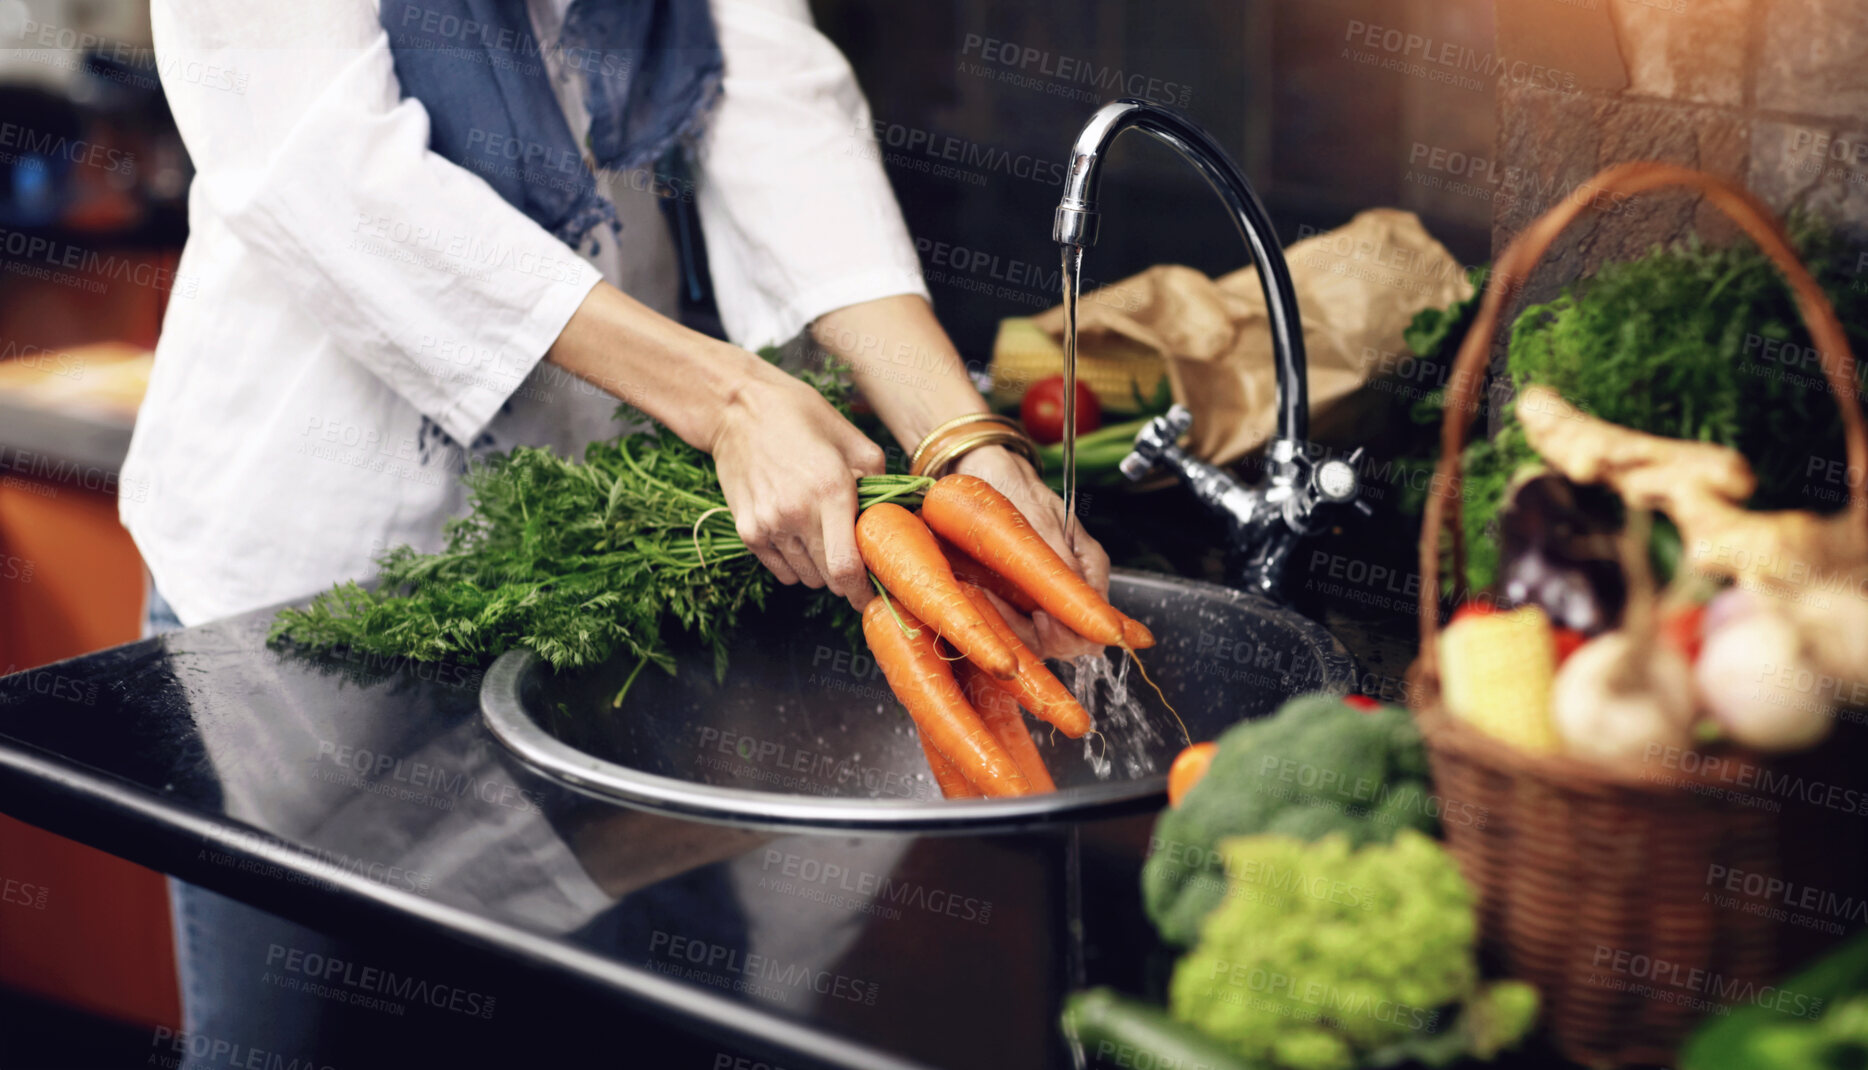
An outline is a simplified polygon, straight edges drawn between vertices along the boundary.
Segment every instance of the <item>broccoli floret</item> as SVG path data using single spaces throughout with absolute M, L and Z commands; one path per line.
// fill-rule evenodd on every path
M 1438 811 L 1429 793 L 1426 757 L 1417 731 L 1406 711 L 1391 706 L 1364 712 L 1331 695 L 1317 694 L 1295 697 L 1269 718 L 1241 723 L 1222 735 L 1208 773 L 1158 822 L 1142 881 L 1146 909 L 1165 940 L 1181 947 L 1194 941 L 1200 921 L 1222 900 L 1226 884 L 1216 846 L 1224 837 L 1272 832 L 1311 841 L 1333 832 L 1342 834 L 1350 845 L 1389 840 L 1403 827 L 1433 832 Z
M 1513 1047 L 1530 1029 L 1535 1022 L 1539 1003 L 1536 990 L 1527 983 L 1507 981 L 1491 984 L 1468 1004 L 1464 1014 L 1472 1054 L 1478 1059 L 1488 1061 L 1502 1051 Z
M 1171 980 L 1169 1002 L 1173 1017 L 1198 1028 L 1248 1062 L 1288 1070 L 1351 1070 L 1376 1058 L 1405 1054 L 1434 1061 L 1469 1052 L 1488 1056 L 1522 1036 L 1535 1012 L 1535 996 L 1527 986 L 1512 984 L 1482 989 L 1474 956 L 1476 929 L 1471 892 L 1450 857 L 1433 840 L 1413 829 L 1402 829 L 1390 843 L 1354 847 L 1341 832 L 1310 842 L 1268 835 L 1226 839 L 1220 847 L 1227 883 L 1221 903 L 1203 922 L 1198 944 L 1181 959 Z

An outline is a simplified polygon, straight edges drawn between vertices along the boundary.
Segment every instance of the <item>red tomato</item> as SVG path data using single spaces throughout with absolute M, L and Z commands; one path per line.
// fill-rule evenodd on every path
M 1344 695 L 1343 702 L 1352 708 L 1365 713 L 1380 709 L 1383 705 L 1380 701 L 1369 696 L 1357 694 Z
M 1489 600 L 1475 599 L 1463 604 L 1454 612 L 1449 622 L 1455 622 L 1467 617 L 1492 615 L 1498 612 L 1497 606 Z
M 1064 436 L 1064 380 L 1060 374 L 1038 381 L 1027 390 L 1021 403 L 1020 416 L 1026 431 L 1040 444 L 1060 443 Z M 1075 385 L 1076 401 L 1075 425 L 1078 435 L 1086 434 L 1101 427 L 1100 404 L 1086 383 L 1079 379 Z
M 1587 637 L 1580 631 L 1565 627 L 1557 627 L 1552 630 L 1557 664 L 1561 666 L 1568 658 L 1587 641 Z
M 1704 605 L 1696 604 L 1679 608 L 1662 616 L 1659 628 L 1661 637 L 1675 647 L 1690 663 L 1697 660 L 1703 641 L 1703 627 L 1706 610 Z

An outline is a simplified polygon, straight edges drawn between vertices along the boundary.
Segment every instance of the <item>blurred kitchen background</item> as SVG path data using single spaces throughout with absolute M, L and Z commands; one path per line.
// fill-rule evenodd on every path
M 1058 303 L 1050 290 L 1016 283 L 1017 297 L 978 298 L 971 288 L 999 276 L 1054 279 L 1058 254 L 1049 232 L 1072 139 L 1096 105 L 1124 94 L 1179 108 L 1204 126 L 1233 154 L 1266 202 L 1287 245 L 1305 233 L 1338 226 L 1364 208 L 1386 205 L 1414 210 L 1464 262 L 1489 258 L 1492 189 L 1448 190 L 1447 159 L 1486 160 L 1495 141 L 1493 82 L 1469 74 L 1456 83 L 1406 76 L 1378 64 L 1407 57 L 1362 43 L 1392 31 L 1490 56 L 1494 33 L 1492 0 L 1227 0 L 1126 3 L 1115 0 L 1041 0 L 1013 5 L 977 0 L 897 6 L 865 0 L 813 0 L 819 24 L 848 55 L 870 100 L 886 165 L 917 241 L 943 321 L 965 353 L 989 352 L 999 318 L 1035 312 Z M 1164 146 L 1144 138 L 1123 138 L 1105 174 L 1103 230 L 1084 270 L 1094 282 L 1114 282 L 1156 263 L 1184 263 L 1216 277 L 1244 265 L 1243 248 L 1220 204 L 1196 173 Z M 997 257 L 997 266 L 957 272 L 951 267 L 960 248 Z
M 1671 159 L 1742 179 L 1777 207 L 1811 206 L 1847 223 L 1868 220 L 1862 129 L 1867 128 L 1868 6 L 1854 0 L 948 0 L 811 0 L 819 25 L 847 53 L 871 102 L 880 152 L 917 240 L 939 313 L 967 357 L 986 362 L 1000 321 L 1055 305 L 1057 250 L 1048 237 L 1070 140 L 1099 102 L 1131 94 L 1180 108 L 1210 130 L 1245 167 L 1288 243 L 1381 205 L 1412 210 L 1464 265 L 1488 262 L 1497 243 L 1609 161 Z M 174 269 L 184 239 L 190 168 L 163 101 L 144 0 L 0 0 L 0 672 L 16 671 L 136 638 L 143 594 L 142 566 L 115 516 L 117 473 L 167 301 L 189 285 Z M 148 1039 L 150 1025 L 176 1023 L 177 1005 L 159 877 L 0 817 L 4 874 L 72 892 L 38 908 L 0 910 L 0 1065 L 86 1065 L 87 1046 Z M 1105 174 L 1103 235 L 1084 266 L 1092 286 L 1168 262 L 1219 275 L 1244 265 L 1241 242 L 1197 174 L 1155 142 L 1125 137 Z M 1630 205 L 1609 242 L 1589 226 L 1575 228 L 1532 291 L 1544 293 L 1600 259 L 1714 223 L 1686 198 Z M 704 297 L 688 310 L 697 324 L 710 321 Z
M 1001 318 L 1032 314 L 1056 303 L 1057 252 L 1048 235 L 1070 141 L 1096 104 L 1129 93 L 1180 108 L 1210 129 L 1249 171 L 1288 241 L 1377 204 L 1412 208 L 1468 263 L 1489 255 L 1490 193 L 1451 195 L 1418 181 L 1434 174 L 1412 158 L 1434 152 L 1481 159 L 1493 144 L 1494 89 L 1482 78 L 1461 87 L 1401 75 L 1341 58 L 1352 31 L 1399 29 L 1489 53 L 1493 36 L 1491 0 L 1164 0 L 1053 0 L 1013 5 L 981 0 L 897 4 L 871 0 L 813 0 L 819 26 L 845 50 L 870 98 L 885 164 L 921 250 L 938 310 L 964 352 L 984 365 Z M 137 637 L 143 591 L 141 564 L 116 519 L 117 474 L 167 300 L 189 284 L 173 270 L 185 237 L 189 162 L 164 104 L 144 0 L 0 0 L 0 671 L 18 671 Z M 0 990 L 10 990 L 1 1019 L 38 1025 L 0 1031 L 0 1065 L 83 1064 L 85 1044 L 113 1045 L 107 1022 L 125 1025 L 146 1045 L 149 1026 L 175 1023 L 178 1012 L 158 875 L 0 817 L 0 855 L 7 871 L 97 898 L 0 911 Z M 1109 213 L 1086 270 L 1092 281 L 1113 281 L 1156 262 L 1180 262 L 1217 275 L 1242 265 L 1242 247 L 1216 200 L 1192 171 L 1156 144 L 1125 138 L 1104 183 Z M 704 297 L 689 310 L 697 325 L 710 321 Z
M 164 101 L 150 44 L 147 3 L 122 0 L 0 0 L 0 673 L 22 670 L 136 638 L 141 614 L 143 567 L 116 516 L 117 477 L 187 231 L 185 200 L 192 172 Z M 179 1022 L 165 894 L 159 875 L 0 816 L 0 865 L 18 889 L 56 884 L 68 895 L 6 908 L 0 920 L 0 1066 L 97 1065 L 148 1044 L 151 1027 Z
M 921 251 L 939 313 L 965 354 L 985 364 L 999 321 L 1056 304 L 1057 252 L 1048 235 L 1071 137 L 1098 103 L 1128 93 L 1180 108 L 1210 129 L 1247 169 L 1288 242 L 1379 204 L 1411 209 L 1467 264 L 1488 259 L 1496 179 L 1487 184 L 1497 102 L 1494 81 L 1468 70 L 1401 70 L 1423 46 L 1490 61 L 1494 35 L 1492 0 L 1171 0 L 1161 3 L 1061 0 L 1015 5 L 972 0 L 897 5 L 868 0 L 813 0 L 818 23 L 847 53 L 871 101 L 879 149 Z M 133 637 L 141 600 L 140 566 L 115 520 L 116 471 L 167 300 L 190 285 L 174 271 L 185 233 L 189 162 L 164 105 L 144 0 L 0 0 L 0 407 L 0 550 L 37 567 L 0 567 L 0 666 L 28 667 Z M 1242 248 L 1216 200 L 1187 165 L 1146 139 L 1123 139 L 1106 174 L 1103 237 L 1086 262 L 1087 290 L 1157 263 L 1184 263 L 1216 276 L 1243 265 Z M 697 325 L 711 322 L 704 296 L 688 310 Z

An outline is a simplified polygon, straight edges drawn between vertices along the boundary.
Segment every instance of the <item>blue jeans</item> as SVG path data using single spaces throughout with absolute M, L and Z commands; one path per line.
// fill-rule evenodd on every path
M 349 1008 L 263 981 L 274 946 L 356 962 L 356 956 L 345 954 L 339 941 L 235 900 L 171 877 L 168 881 L 178 981 L 182 1002 L 184 1033 L 293 1057 L 316 1056 L 314 1065 L 324 1065 L 320 1049 L 328 1049 L 335 1022 L 329 1020 Z M 173 609 L 152 584 L 149 588 L 144 623 L 144 638 L 183 628 Z
M 280 974 L 316 961 L 366 964 L 407 977 L 431 975 L 430 964 L 354 939 L 339 939 L 178 879 L 168 879 L 186 1053 L 175 1070 L 225 1070 L 227 1058 L 210 1054 L 238 1044 L 241 1059 L 261 1052 L 257 1065 L 296 1065 L 302 1070 L 365 1070 L 375 1067 L 589 1064 L 650 1067 L 716 1065 L 722 1051 L 711 1041 L 674 1034 L 647 1017 L 621 1012 L 609 999 L 533 983 L 515 987 L 516 976 L 498 964 L 448 964 L 444 974 L 452 986 L 498 996 L 498 1022 L 464 1019 L 450 1012 L 408 1000 L 405 1018 L 319 996 L 280 981 Z M 746 926 L 720 867 L 704 867 L 666 882 L 668 888 L 634 896 L 623 909 L 600 912 L 581 930 L 593 942 L 619 947 L 646 947 L 655 929 L 717 933 L 720 942 L 743 943 Z M 145 617 L 145 637 L 182 628 L 168 604 L 151 586 Z M 629 1037 L 626 1052 L 617 1063 L 616 1036 Z

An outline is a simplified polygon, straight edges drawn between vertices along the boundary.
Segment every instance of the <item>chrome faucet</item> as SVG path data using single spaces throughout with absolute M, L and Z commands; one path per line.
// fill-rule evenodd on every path
M 1313 529 L 1312 514 L 1323 505 L 1352 505 L 1366 513 L 1356 469 L 1361 450 L 1346 459 L 1324 459 L 1308 442 L 1306 358 L 1300 316 L 1288 267 L 1267 214 L 1238 167 L 1206 132 L 1176 111 L 1127 97 L 1099 108 L 1081 131 L 1072 150 L 1063 196 L 1054 215 L 1053 240 L 1079 250 L 1095 243 L 1099 218 L 1096 201 L 1103 158 L 1110 144 L 1127 129 L 1138 129 L 1169 145 L 1197 169 L 1227 205 L 1257 267 L 1267 306 L 1277 381 L 1277 430 L 1268 447 L 1263 484 L 1249 487 L 1175 445 L 1193 424 L 1190 412 L 1180 405 L 1146 425 L 1120 467 L 1129 480 L 1141 481 L 1159 464 L 1171 469 L 1204 503 L 1227 518 L 1231 545 L 1243 563 L 1243 583 L 1268 595 L 1278 596 L 1284 569 L 1298 540 Z

